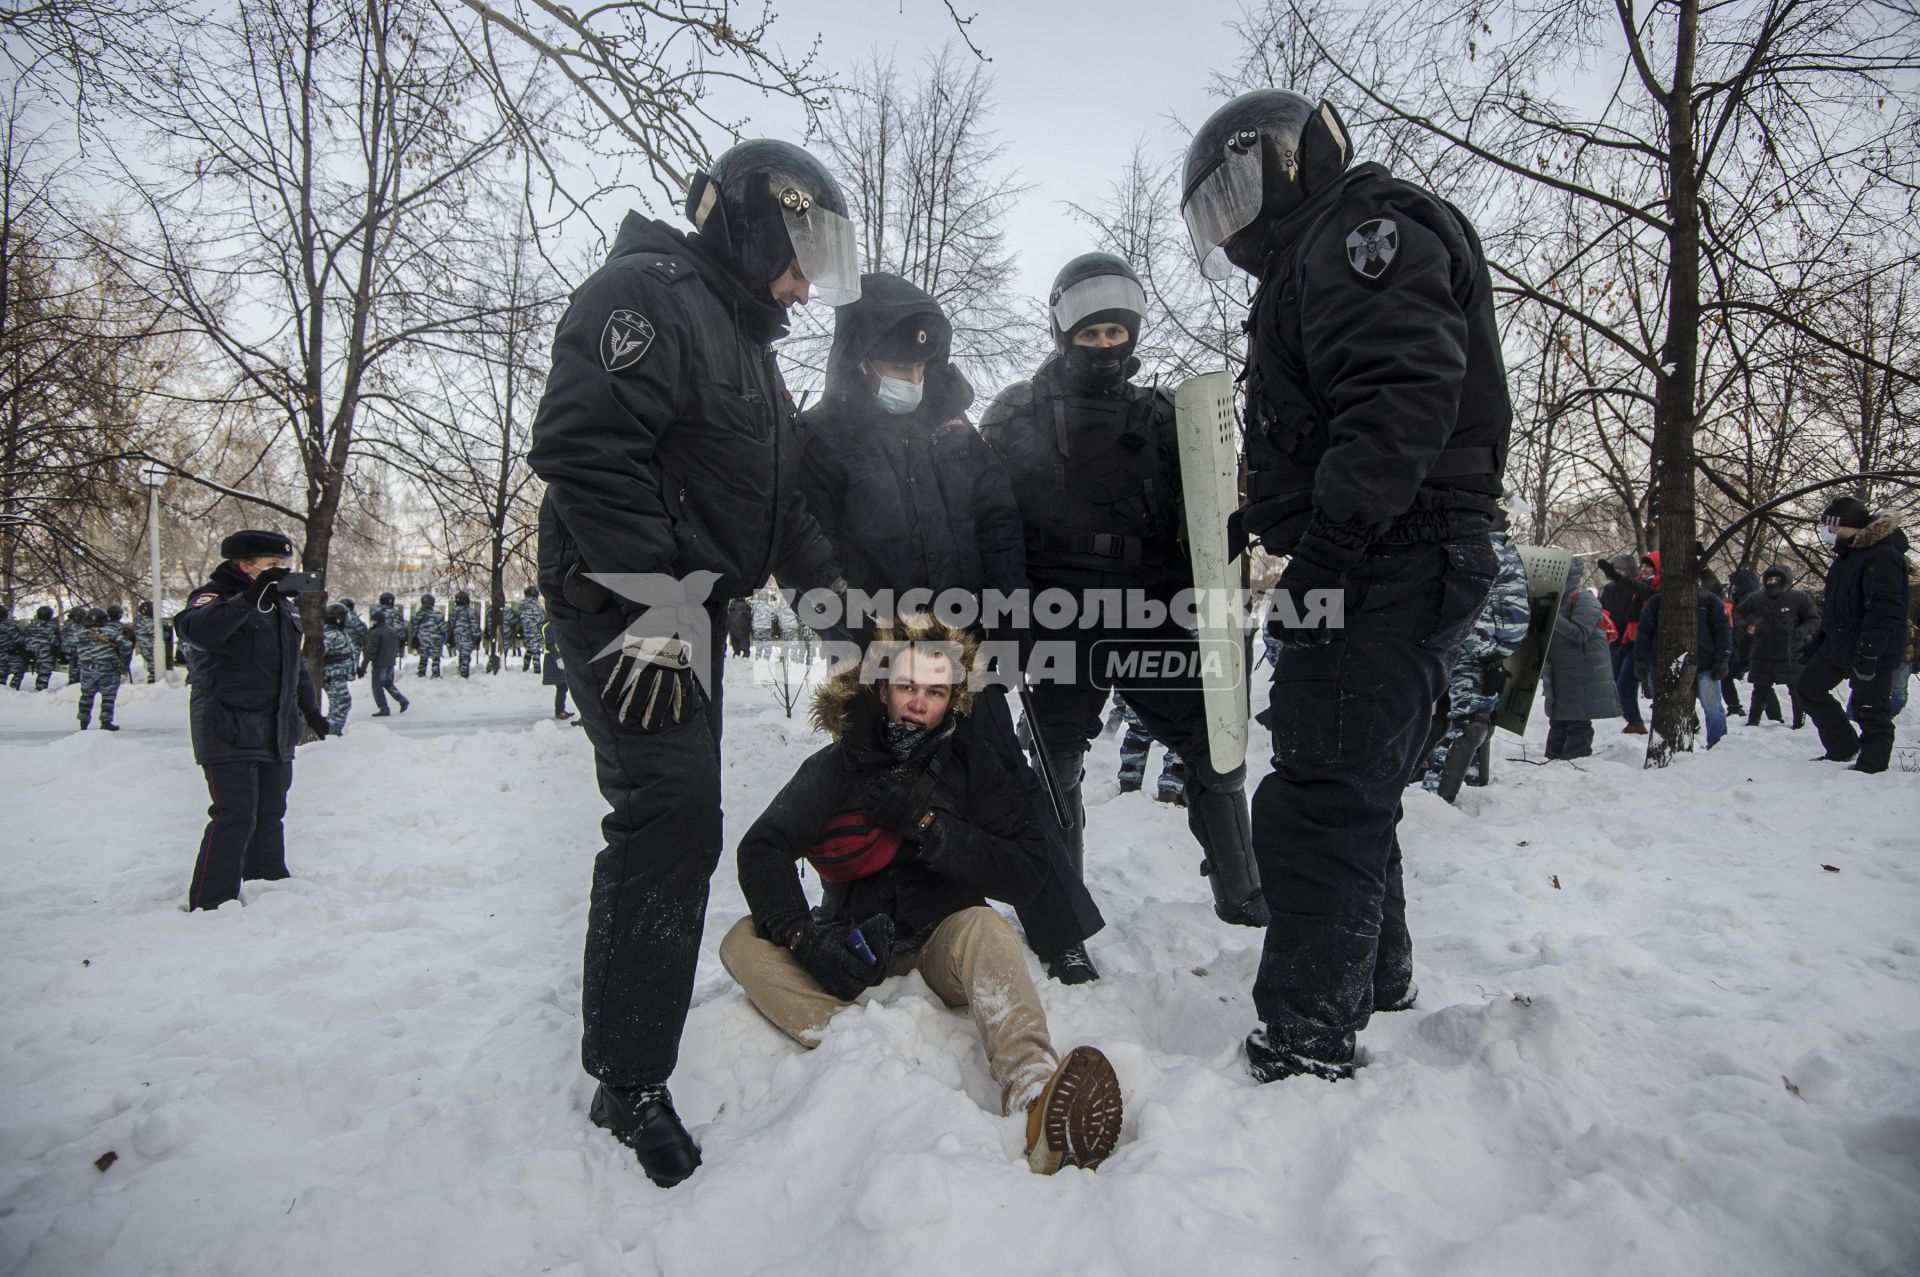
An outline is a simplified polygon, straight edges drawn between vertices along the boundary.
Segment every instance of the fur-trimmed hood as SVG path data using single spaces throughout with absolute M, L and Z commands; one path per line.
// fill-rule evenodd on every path
M 1854 548 L 1864 549 L 1885 539 L 1901 527 L 1901 518 L 1896 514 L 1888 513 L 1877 518 L 1864 529 L 1851 538 L 1848 544 Z
M 978 644 L 973 635 L 925 613 L 916 613 L 879 627 L 865 650 L 865 658 L 859 665 L 850 665 L 830 677 L 814 695 L 811 718 L 814 727 L 837 741 L 844 740 L 857 722 L 878 721 L 880 702 L 870 676 L 877 670 L 885 670 L 897 654 L 913 643 L 945 646 L 957 654 L 956 683 L 948 717 L 969 713 L 974 694 L 966 679 L 976 664 Z

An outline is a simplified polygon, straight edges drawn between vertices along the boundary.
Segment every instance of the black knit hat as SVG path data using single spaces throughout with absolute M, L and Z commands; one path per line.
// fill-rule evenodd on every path
M 292 541 L 281 533 L 263 530 L 241 530 L 227 536 L 221 543 L 220 552 L 224 559 L 233 560 L 273 556 L 291 558 L 295 552 Z
M 1831 526 L 1863 529 L 1873 522 L 1873 517 L 1869 507 L 1859 496 L 1848 494 L 1837 498 L 1823 511 L 1822 522 Z

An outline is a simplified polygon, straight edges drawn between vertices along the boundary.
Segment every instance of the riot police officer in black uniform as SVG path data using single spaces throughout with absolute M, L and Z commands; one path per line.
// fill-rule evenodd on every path
M 173 620 L 190 670 L 190 724 L 194 757 L 205 773 L 211 799 L 209 818 L 189 887 L 189 909 L 213 909 L 238 897 L 242 880 L 288 878 L 283 826 L 295 752 L 303 722 L 322 740 L 330 731 L 301 651 L 302 632 L 297 608 L 276 587 L 289 573 L 294 547 L 290 538 L 273 531 L 242 530 L 222 540 L 223 561 Z
M 1144 290 L 1127 262 L 1109 253 L 1089 253 L 1070 261 L 1056 277 L 1048 302 L 1055 351 L 1031 378 L 1004 389 L 983 416 L 981 430 L 1006 463 L 1024 522 L 1029 579 L 1034 590 L 1066 589 L 1091 606 L 1094 591 L 1135 591 L 1163 606 L 1194 585 L 1183 537 L 1179 454 L 1171 395 L 1130 383 L 1145 307 Z M 1189 761 L 1188 819 L 1202 850 L 1218 916 L 1228 922 L 1263 926 L 1267 917 L 1251 855 L 1243 767 L 1224 775 L 1211 768 L 1201 688 L 1189 681 L 1130 684 L 1122 690 L 1149 732 Z M 1032 689 L 1039 733 L 1076 818 L 1072 851 L 1076 870 L 1083 873 L 1084 813 L 1080 790 L 1085 752 L 1099 733 L 1113 684 L 1103 663 L 1127 645 L 1145 644 L 1168 654 L 1192 653 L 1198 641 L 1169 614 L 1153 629 L 1123 627 L 1118 619 L 1068 631 L 1031 631 L 1038 642 L 1072 639 L 1075 649 L 1071 681 L 1039 681 Z
M 611 808 L 593 873 L 583 984 L 583 1065 L 599 1082 L 591 1118 L 635 1150 L 647 1175 L 662 1186 L 677 1183 L 699 1166 L 699 1152 L 676 1115 L 666 1088 L 689 1007 L 711 876 L 721 852 L 720 703 L 724 601 L 757 590 L 772 572 L 797 589 L 841 584 L 831 547 L 797 494 L 793 405 L 769 344 L 787 332 L 786 307 L 815 299 L 838 304 L 858 296 L 854 240 L 843 197 L 827 171 L 805 151 L 781 141 L 738 143 L 692 180 L 685 207 L 695 234 L 628 214 L 606 263 L 576 291 L 557 328 L 548 384 L 532 430 L 531 466 L 548 485 L 541 512 L 540 591 L 596 760 L 598 783 Z M 706 609 L 705 636 L 657 622 L 646 605 L 680 577 L 683 604 Z M 606 574 L 652 574 L 643 591 Z
M 1288 91 L 1259 90 L 1232 100 L 1199 128 L 1186 159 L 1181 207 L 1206 274 L 1219 279 L 1236 267 L 1260 281 L 1251 307 L 1246 384 L 1247 527 L 1271 552 L 1292 556 L 1277 584 L 1275 634 L 1282 645 L 1270 695 L 1274 768 L 1254 797 L 1255 845 L 1272 918 L 1253 995 L 1263 1026 L 1246 1041 L 1251 1070 L 1263 1082 L 1305 1072 L 1332 1079 L 1352 1074 L 1355 1036 L 1373 1012 L 1410 1006 L 1414 995 L 1397 834 L 1401 799 L 1456 653 L 1487 594 L 1497 566 L 1487 535 L 1495 519 L 1511 419 L 1488 270 L 1474 229 L 1453 206 L 1369 163 L 1349 168 L 1350 142 L 1336 111 Z M 1344 603 L 1341 626 L 1313 598 Z

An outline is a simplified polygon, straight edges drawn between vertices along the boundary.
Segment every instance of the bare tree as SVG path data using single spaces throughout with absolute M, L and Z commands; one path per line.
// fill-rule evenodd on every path
M 842 187 L 859 230 L 863 271 L 896 273 L 932 294 L 954 326 L 954 358 L 993 383 L 1022 368 L 1044 330 L 1013 293 L 1016 257 L 1006 243 L 1005 217 L 1027 187 L 995 166 L 999 150 L 990 127 L 993 79 L 982 64 L 966 62 L 949 47 L 927 57 L 909 82 L 890 59 L 876 55 L 856 68 L 820 124 L 824 156 Z M 823 319 L 803 312 L 800 331 L 783 349 L 783 361 L 799 370 L 801 380 L 823 378 L 829 334 Z

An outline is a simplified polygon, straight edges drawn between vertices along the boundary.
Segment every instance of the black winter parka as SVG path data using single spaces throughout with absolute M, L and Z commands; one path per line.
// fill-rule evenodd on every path
M 304 718 L 320 713 L 315 686 L 301 652 L 302 627 L 291 601 L 276 594 L 273 603 L 261 608 L 244 597 L 254 582 L 232 561 L 221 563 L 206 583 L 190 593 L 186 607 L 174 617 L 174 630 L 181 638 L 191 676 L 190 727 L 195 760 L 201 767 L 230 762 L 287 762 L 293 760 Z
M 1897 516 L 1885 515 L 1838 546 L 1826 578 L 1821 626 L 1823 655 L 1843 669 L 1865 664 L 1885 670 L 1905 655 L 1910 584 L 1907 559 L 1908 541 Z

